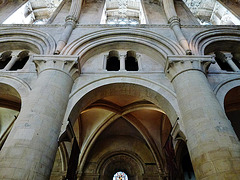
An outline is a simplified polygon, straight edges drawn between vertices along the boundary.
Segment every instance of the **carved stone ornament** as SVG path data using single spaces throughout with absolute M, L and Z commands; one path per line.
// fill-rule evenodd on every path
M 165 72 L 166 76 L 170 78 L 170 79 L 172 82 L 174 78 L 180 74 L 184 72 L 193 70 L 202 71 L 204 74 L 211 63 L 215 63 L 214 56 L 208 55 L 203 56 L 185 55 L 179 55 L 177 56 L 168 56 L 168 58 L 165 67 Z
M 65 73 L 72 77 L 74 79 L 78 77 L 79 75 L 79 71 L 77 65 L 78 60 L 78 56 L 57 56 L 51 55 L 47 56 L 35 55 L 33 57 L 33 62 L 35 63 L 38 74 L 46 70 L 51 70 L 53 69 L 64 72 Z

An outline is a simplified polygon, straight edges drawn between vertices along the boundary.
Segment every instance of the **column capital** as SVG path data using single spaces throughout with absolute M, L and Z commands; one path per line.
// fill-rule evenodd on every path
M 225 59 L 223 60 L 228 61 L 230 61 L 228 60 L 232 61 L 233 55 L 230 53 L 222 53 L 225 55 Z
M 74 29 L 77 23 L 77 21 L 76 17 L 72 16 L 73 15 L 68 15 L 65 20 L 65 25 L 70 25 L 74 27 Z
M 77 78 L 79 75 L 79 71 L 77 65 L 78 60 L 78 56 L 68 56 L 62 55 L 58 56 L 54 55 L 33 55 L 33 62 L 35 63 L 36 69 L 38 73 L 39 74 L 44 71 L 49 70 L 57 70 L 65 73 L 69 75 L 73 80 Z
M 180 26 L 181 25 L 180 22 L 180 18 L 176 16 L 171 17 L 168 21 L 168 23 L 169 23 L 171 28 L 176 25 Z
M 197 56 L 191 55 L 170 55 L 172 56 L 168 56 L 167 61 L 165 67 L 165 73 L 166 75 L 171 81 L 180 74 L 187 71 L 196 70 L 205 73 L 207 68 L 208 68 L 211 63 L 215 63 L 214 56 L 208 55 L 200 56 L 202 55 Z
M 126 58 L 126 54 L 119 54 L 119 57 L 122 58 Z

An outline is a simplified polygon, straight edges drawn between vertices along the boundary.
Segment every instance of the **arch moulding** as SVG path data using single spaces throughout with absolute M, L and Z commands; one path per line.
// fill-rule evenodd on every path
M 31 87 L 24 81 L 18 78 L 13 76 L 3 75 L 4 76 L 0 76 L 0 83 L 8 85 L 14 88 L 19 94 L 21 98 L 22 102 L 22 104 L 24 104 L 24 100 L 27 95 L 28 95 L 31 90 Z
M 230 28 L 225 27 L 225 28 L 210 29 L 208 30 L 202 31 L 194 35 L 189 41 L 189 45 L 191 50 L 194 55 L 204 55 L 204 51 L 207 46 L 212 43 L 220 41 L 239 41 L 240 43 L 240 33 L 239 29 L 233 29 L 232 27 Z
M 177 102 L 175 93 L 173 91 L 162 85 L 157 84 L 153 82 L 138 78 L 124 77 L 120 77 L 112 77 L 100 79 L 84 86 L 80 88 L 75 89 L 70 95 L 69 104 L 65 116 L 64 120 L 70 119 L 74 124 L 74 119 L 76 119 L 80 111 L 84 110 L 87 106 L 96 101 L 104 97 L 118 94 L 134 96 L 138 96 L 151 102 L 159 108 L 164 111 L 169 118 L 173 126 L 178 117 L 180 117 L 180 113 Z M 101 87 L 103 91 L 98 90 Z M 119 87 L 124 84 L 126 86 Z M 110 86 L 107 89 L 106 86 Z
M 18 42 L 23 43 L 27 43 L 29 46 L 30 47 L 38 51 L 38 54 L 52 54 L 54 53 L 56 44 L 54 38 L 50 35 L 44 32 L 34 29 L 14 28 L 10 28 L 12 29 L 1 29 L 0 34 L 0 44 L 3 43 L 14 43 Z
M 175 93 L 164 86 L 148 81 L 141 79 L 126 77 L 111 77 L 107 78 L 100 79 L 84 86 L 76 89 L 71 93 L 68 105 L 63 122 L 62 128 L 61 130 L 60 137 L 63 135 L 67 128 L 68 120 L 70 120 L 73 125 L 77 119 L 80 112 L 86 109 L 89 105 L 98 100 L 104 97 L 114 95 L 124 95 L 137 96 L 151 102 L 166 113 L 172 125 L 172 126 L 176 123 L 177 119 L 181 117 L 179 109 L 176 98 Z
M 240 86 L 240 78 L 235 78 L 233 79 L 228 79 L 224 81 L 223 81 L 217 85 L 214 89 L 214 91 L 218 100 L 219 100 L 221 107 L 222 105 L 223 111 L 224 109 L 224 102 L 226 94 L 232 89 L 238 86 Z
M 158 34 L 147 30 L 138 29 L 134 29 L 134 30 L 130 27 L 126 28 L 114 28 L 97 31 L 86 35 L 72 42 L 65 47 L 61 53 L 61 54 L 66 55 L 78 55 L 80 60 L 80 66 L 84 64 L 81 60 L 83 59 L 82 57 L 86 55 L 89 51 L 97 47 L 111 43 L 115 43 L 130 42 L 138 44 L 144 45 L 158 52 L 162 56 L 166 59 L 168 54 L 175 55 L 180 55 L 185 53 L 181 46 L 174 41 Z

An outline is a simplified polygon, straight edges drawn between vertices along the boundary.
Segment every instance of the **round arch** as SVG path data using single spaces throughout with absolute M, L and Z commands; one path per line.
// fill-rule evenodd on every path
M 198 55 L 203 55 L 205 54 L 205 50 L 207 46 L 215 42 L 222 41 L 227 41 L 240 42 L 240 33 L 238 29 L 228 28 L 224 27 L 226 28 L 209 29 L 204 31 L 202 31 L 194 35 L 189 41 L 190 48 L 193 54 Z
M 232 79 L 228 79 L 221 82 L 214 88 L 214 91 L 219 102 L 223 109 L 224 109 L 224 101 L 227 93 L 232 89 L 238 86 L 239 86 L 240 82 L 240 78 L 234 78 Z
M 112 77 L 110 78 L 105 78 L 86 85 L 81 88 L 74 91 L 72 93 L 70 96 L 70 100 L 67 112 L 65 116 L 65 123 L 67 123 L 67 119 L 71 120 L 71 124 L 74 124 L 80 112 L 85 111 L 88 106 L 96 101 L 108 96 L 112 96 L 117 95 L 121 96 L 123 95 L 139 97 L 140 99 L 144 99 L 154 104 L 158 108 L 165 112 L 168 117 L 173 125 L 179 116 L 179 112 L 176 98 L 174 93 L 166 87 L 143 79 L 139 79 L 127 77 Z M 155 143 L 151 139 L 149 135 L 144 130 L 143 126 L 137 127 L 135 121 L 130 118 L 129 122 L 140 132 L 147 143 L 153 154 L 155 160 L 159 163 L 158 167 L 163 170 L 163 166 L 164 162 L 163 154 L 157 153 L 157 148 Z M 107 128 L 110 123 L 114 121 L 114 116 L 113 118 L 99 126 L 101 130 L 97 129 L 89 138 L 89 142 L 84 145 L 83 155 L 80 157 L 81 165 L 80 169 L 82 170 L 86 159 L 87 155 L 99 134 L 105 129 Z M 62 136 L 63 135 L 67 126 L 63 126 L 62 131 L 63 129 Z M 121 114 L 116 114 L 116 116 L 121 116 Z
M 0 77 L 0 83 L 8 85 L 15 89 L 16 91 L 20 96 L 19 98 L 20 98 L 22 102 L 21 101 L 22 106 L 23 106 L 25 102 L 25 98 L 29 93 L 31 91 L 31 87 L 24 81 L 16 77 L 7 75 L 3 75 L 1 76 Z
M 23 98 L 26 92 L 25 89 L 22 84 L 14 80 L 6 83 L 7 79 L 8 78 L 3 78 L 0 76 L 0 126 L 0 150 L 1 150 L 16 120 L 18 116 L 21 111 Z
M 123 42 L 131 43 L 135 43 L 135 45 L 143 45 L 157 52 L 161 56 L 165 59 L 167 58 L 167 55 L 180 55 L 185 53 L 181 46 L 172 40 L 160 35 L 147 30 L 138 29 L 134 29 L 127 27 L 129 28 L 120 28 L 108 29 L 102 30 L 88 34 L 74 41 L 65 47 L 61 53 L 61 54 L 66 55 L 78 55 L 80 60 L 80 65 L 83 65 L 85 60 L 89 58 L 82 58 L 87 54 L 92 54 L 91 51 L 94 52 L 96 48 L 103 47 L 108 44 L 115 43 L 125 43 Z
M 128 176 L 130 179 L 134 178 L 134 175 L 138 175 L 140 176 L 145 173 L 143 172 L 145 171 L 143 163 L 141 160 L 142 159 L 135 154 L 130 153 L 132 152 L 116 152 L 112 153 L 109 153 L 100 158 L 99 166 L 97 167 L 96 172 L 97 173 L 100 175 L 100 179 L 108 178 L 112 178 L 115 173 L 120 170 L 120 171 L 124 171 Z M 125 166 L 123 170 L 121 167 L 124 167 L 120 164 L 122 163 L 126 165 Z M 121 161 L 121 163 L 120 163 L 119 162 Z
M 7 48 L 11 48 L 11 43 L 14 43 L 14 48 L 18 47 L 20 48 L 25 47 L 30 50 L 31 50 L 37 54 L 52 54 L 54 53 L 56 44 L 54 38 L 50 35 L 44 32 L 34 29 L 26 29 L 14 28 L 14 27 L 10 29 L 2 29 L 0 33 L 0 47 L 2 43 L 4 47 L 7 42 L 8 46 Z M 5 48 L 0 48 L 2 49 L 4 49 Z
M 81 88 L 74 90 L 70 95 L 69 104 L 65 115 L 64 122 L 66 123 L 69 118 L 73 125 L 78 116 L 79 112 L 83 111 L 88 106 L 94 102 L 104 97 L 114 95 L 114 94 L 136 96 L 141 97 L 146 100 L 151 102 L 166 113 L 172 125 L 173 126 L 177 119 L 181 118 L 180 113 L 177 102 L 176 96 L 174 92 L 165 86 L 140 78 L 122 77 L 115 76 L 115 77 L 104 78 L 85 85 Z M 65 131 L 67 124 L 64 124 L 62 130 Z

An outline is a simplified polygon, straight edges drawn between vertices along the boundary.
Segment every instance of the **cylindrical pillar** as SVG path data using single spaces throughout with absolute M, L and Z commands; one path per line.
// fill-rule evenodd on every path
M 76 72 L 75 63 L 78 57 L 60 56 L 34 56 L 33 58 L 39 73 L 38 79 L 36 80 L 35 85 L 30 93 L 26 102 L 22 108 L 18 117 L 0 153 L 0 179 L 16 179 L 20 180 L 31 179 L 49 179 L 50 173 L 55 159 L 55 155 L 58 147 L 58 139 L 69 96 L 73 82 L 72 74 Z
M 176 92 L 178 102 L 182 117 L 181 121 L 183 122 L 187 140 L 187 144 L 191 159 L 195 174 L 197 179 L 236 179 L 240 177 L 240 144 L 232 127 L 210 86 L 204 72 L 204 68 L 209 65 L 211 58 L 208 56 L 169 56 L 166 68 L 166 74 L 171 80 Z
M 120 71 L 126 71 L 125 65 L 125 61 L 126 57 L 125 55 L 120 55 Z
M 17 56 L 12 56 L 11 60 L 9 62 L 4 68 L 4 70 L 8 71 L 9 70 L 10 70 L 15 63 L 19 60 L 19 57 Z
M 234 56 L 230 53 L 224 53 L 225 57 L 225 59 L 224 59 L 232 69 L 233 71 L 238 72 L 239 70 L 239 69 L 235 63 L 234 63 L 232 59 L 233 57 Z

